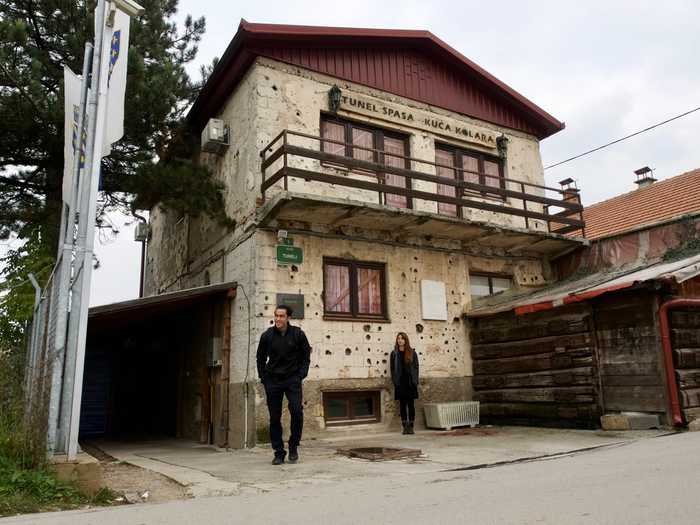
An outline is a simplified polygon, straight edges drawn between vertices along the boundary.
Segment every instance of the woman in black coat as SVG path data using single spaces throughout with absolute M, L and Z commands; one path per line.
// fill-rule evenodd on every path
M 403 434 L 414 434 L 413 428 L 415 417 L 415 411 L 414 400 L 418 398 L 419 370 L 418 355 L 410 345 L 407 333 L 399 332 L 396 338 L 395 347 L 391 354 L 390 363 L 392 380 L 395 388 L 395 398 L 400 404 L 400 412 L 403 428 Z

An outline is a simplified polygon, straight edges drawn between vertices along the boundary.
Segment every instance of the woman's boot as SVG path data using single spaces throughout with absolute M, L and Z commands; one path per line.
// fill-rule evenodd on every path
M 414 434 L 414 425 L 413 421 L 409 421 L 407 425 L 407 434 Z
M 409 422 L 407 421 L 402 421 L 403 430 L 402 433 L 403 435 L 409 434 Z

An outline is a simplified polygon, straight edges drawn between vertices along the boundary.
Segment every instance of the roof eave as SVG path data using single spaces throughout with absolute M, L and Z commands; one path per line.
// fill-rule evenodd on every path
M 347 42 L 347 38 L 363 38 L 386 42 L 395 39 L 403 44 L 410 43 L 419 45 L 427 41 L 445 58 L 464 70 L 477 81 L 489 87 L 497 87 L 496 91 L 506 103 L 513 104 L 528 115 L 537 123 L 540 130 L 536 137 L 543 139 L 565 129 L 565 124 L 554 117 L 473 62 L 427 30 L 409 30 L 303 26 L 249 23 L 245 19 L 241 19 L 238 29 L 187 115 L 187 119 L 199 132 L 204 126 L 207 116 L 218 111 L 226 95 L 221 92 L 230 91 L 243 76 L 254 60 L 256 55 L 245 50 L 244 44 L 252 40 L 263 39 L 283 39 L 292 37 L 298 40 L 336 39 Z

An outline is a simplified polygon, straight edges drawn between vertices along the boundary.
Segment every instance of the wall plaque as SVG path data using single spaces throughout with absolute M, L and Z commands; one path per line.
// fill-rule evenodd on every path
M 276 298 L 277 304 L 283 304 L 289 306 L 293 309 L 292 320 L 304 319 L 304 294 L 295 294 L 277 293 Z
M 422 318 L 426 320 L 447 320 L 447 303 L 445 285 L 443 281 L 421 280 L 421 296 Z

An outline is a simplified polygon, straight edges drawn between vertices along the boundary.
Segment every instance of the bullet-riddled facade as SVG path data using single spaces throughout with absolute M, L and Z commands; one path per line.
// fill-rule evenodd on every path
M 397 332 L 406 332 L 421 358 L 421 402 L 469 400 L 473 397 L 468 325 L 463 317 L 474 298 L 512 287 L 537 287 L 551 280 L 550 259 L 576 246 L 578 242 L 559 234 L 576 226 L 576 194 L 545 189 L 538 141 L 563 126 L 443 44 L 428 34 L 413 35 L 349 30 L 344 43 L 311 28 L 243 24 L 192 111 L 190 121 L 199 133 L 212 117 L 221 120 L 228 130 L 227 147 L 216 153 L 202 152 L 196 160 L 208 166 L 225 185 L 226 211 L 236 226 L 225 228 L 205 218 L 178 217 L 159 209 L 153 210 L 146 270 L 146 295 L 228 281 L 239 285 L 231 306 L 227 362 L 213 363 L 226 369 L 225 407 L 229 446 L 250 445 L 266 432 L 267 414 L 263 391 L 256 376 L 255 353 L 260 335 L 271 324 L 275 304 L 288 302 L 297 310 L 292 322 L 304 328 L 312 347 L 311 368 L 304 386 L 305 434 L 309 435 L 352 424 L 392 426 L 397 418 L 388 365 Z M 478 111 L 459 111 L 460 93 L 444 89 L 443 70 L 462 77 L 475 93 L 462 93 L 463 98 L 484 99 Z M 372 58 L 373 79 L 359 78 L 357 72 L 376 47 L 388 56 L 383 74 Z M 328 74 L 329 48 L 350 57 L 347 73 Z M 379 78 L 394 70 L 426 87 L 409 94 L 401 79 Z M 401 51 L 402 37 L 420 62 Z M 444 103 L 434 104 L 440 87 Z M 275 53 L 263 51 L 275 42 Z

